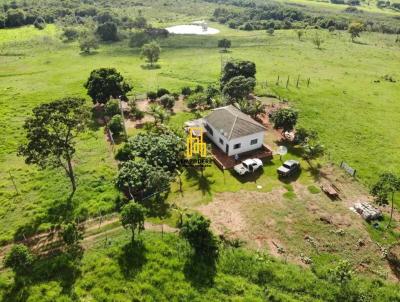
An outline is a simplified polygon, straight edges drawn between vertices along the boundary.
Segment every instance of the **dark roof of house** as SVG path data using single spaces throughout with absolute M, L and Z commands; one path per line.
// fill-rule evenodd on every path
M 229 140 L 261 132 L 267 130 L 264 126 L 254 120 L 250 117 L 239 110 L 235 107 L 231 105 L 227 106 L 214 109 L 213 112 L 204 118 L 208 123 L 221 132 L 221 134 Z

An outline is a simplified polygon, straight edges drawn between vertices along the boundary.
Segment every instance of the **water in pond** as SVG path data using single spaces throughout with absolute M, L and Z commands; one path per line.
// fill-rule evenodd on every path
M 166 29 L 169 33 L 178 34 L 186 34 L 205 35 L 213 35 L 219 33 L 219 29 L 211 28 L 207 26 L 206 27 L 201 25 L 177 25 L 179 26 L 174 26 L 166 28 Z

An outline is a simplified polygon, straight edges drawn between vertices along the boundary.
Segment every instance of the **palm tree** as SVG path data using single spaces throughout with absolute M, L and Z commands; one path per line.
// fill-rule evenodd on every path
M 151 104 L 147 113 L 152 116 L 153 116 L 154 120 L 154 124 L 157 128 L 160 124 L 162 124 L 169 119 L 170 115 L 169 114 L 164 108 L 159 105 L 155 104 Z

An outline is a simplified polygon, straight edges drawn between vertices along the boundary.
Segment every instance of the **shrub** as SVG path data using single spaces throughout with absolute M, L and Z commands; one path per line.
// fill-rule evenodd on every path
M 116 115 L 114 116 L 113 116 L 108 124 L 108 126 L 110 130 L 113 134 L 114 135 L 119 136 L 123 130 L 122 121 L 121 115 Z
M 150 41 L 149 37 L 148 36 L 145 32 L 141 31 L 137 31 L 130 33 L 129 40 L 129 46 L 133 48 L 137 47 L 141 47 Z
M 33 24 L 35 28 L 40 29 L 38 30 L 42 30 L 46 27 L 46 23 L 45 21 L 42 17 L 38 17 L 38 19 L 37 17 Z
M 170 93 L 167 89 L 163 88 L 159 88 L 157 91 L 157 97 L 161 97 L 166 94 L 169 94 Z
M 120 114 L 120 107 L 119 100 L 115 99 L 113 99 L 106 103 L 105 108 L 104 106 L 105 113 L 107 116 L 111 118 L 116 115 Z
M 200 85 L 197 85 L 194 90 L 194 93 L 200 93 L 204 92 L 204 87 Z
M 157 96 L 157 92 L 152 91 L 148 91 L 150 92 L 147 92 L 147 97 L 150 101 L 154 101 L 156 100 L 158 95 Z
M 172 96 L 168 94 L 164 94 L 160 99 L 160 104 L 166 109 L 171 110 L 173 107 L 175 103 L 175 98 Z
M 187 96 L 188 96 L 192 93 L 192 89 L 190 87 L 186 86 L 184 87 L 183 87 L 181 91 L 182 95 Z

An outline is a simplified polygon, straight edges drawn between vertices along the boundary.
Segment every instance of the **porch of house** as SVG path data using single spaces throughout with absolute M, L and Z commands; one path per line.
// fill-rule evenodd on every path
M 263 161 L 267 160 L 272 158 L 273 153 L 269 147 L 265 145 L 258 149 L 246 152 L 239 155 L 239 159 L 236 161 L 234 156 L 229 156 L 225 153 L 213 143 L 210 141 L 207 142 L 211 145 L 211 151 L 213 159 L 217 166 L 223 170 L 232 168 L 243 160 L 251 158 L 257 158 Z

